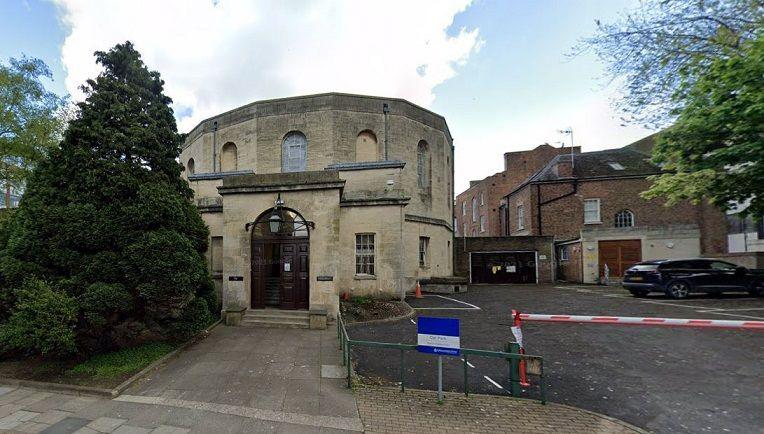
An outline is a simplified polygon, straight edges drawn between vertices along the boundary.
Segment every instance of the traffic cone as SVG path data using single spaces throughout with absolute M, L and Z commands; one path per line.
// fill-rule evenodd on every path
M 344 293 L 343 291 L 343 297 L 342 297 L 344 301 L 348 301 L 350 300 L 350 296 L 349 291 L 345 291 Z
M 419 282 L 420 281 L 417 281 L 415 291 L 415 298 L 419 299 L 423 298 L 423 296 L 421 290 L 421 286 Z

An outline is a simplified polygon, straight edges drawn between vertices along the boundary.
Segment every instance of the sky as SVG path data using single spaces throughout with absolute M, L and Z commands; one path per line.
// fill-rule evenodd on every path
M 611 21 L 637 5 L 637 0 L 387 0 L 383 1 L 297 0 L 249 1 L 227 0 L 98 0 L 7 0 L 0 2 L 0 62 L 23 55 L 42 58 L 52 70 L 53 80 L 44 82 L 49 89 L 76 101 L 83 98 L 78 86 L 99 72 L 92 53 L 130 39 L 149 67 L 162 73 L 181 132 L 190 131 L 200 120 L 256 100 L 332 91 L 404 98 L 444 116 L 454 137 L 457 193 L 467 188 L 470 180 L 481 179 L 503 169 L 503 152 L 531 149 L 543 143 L 569 146 L 572 139 L 557 132 L 572 127 L 574 144 L 590 151 L 623 146 L 651 133 L 637 125 L 624 126 L 610 103 L 619 97 L 618 88 L 606 77 L 604 67 L 591 53 L 573 57 L 568 54 L 579 39 L 593 33 L 596 19 Z

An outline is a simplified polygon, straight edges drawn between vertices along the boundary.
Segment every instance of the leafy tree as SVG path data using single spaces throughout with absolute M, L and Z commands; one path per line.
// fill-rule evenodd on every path
M 41 82 L 41 78 L 51 78 L 52 74 L 46 64 L 38 59 L 24 57 L 20 59 L 10 59 L 9 65 L 0 64 L 0 179 L 5 185 L 6 207 L 10 206 L 10 193 L 12 185 L 21 185 L 28 176 L 35 164 L 48 155 L 49 151 L 58 145 L 65 123 L 64 109 L 66 100 L 46 90 Z
M 87 99 L 78 105 L 79 113 L 69 124 L 60 146 L 34 170 L 11 227 L 6 246 L 0 257 L 0 271 L 3 279 L 0 300 L 13 318 L 21 302 L 14 292 L 29 275 L 50 282 L 51 289 L 77 301 L 76 346 L 79 354 L 134 345 L 147 341 L 184 338 L 207 324 L 219 307 L 203 255 L 207 248 L 208 231 L 191 199 L 193 192 L 180 177 L 182 167 L 177 161 L 181 144 L 168 97 L 163 94 L 163 83 L 158 72 L 149 71 L 130 41 L 94 55 L 104 71 L 83 86 Z M 6 328 L 15 325 L 6 315 Z
M 764 25 L 764 0 L 643 0 L 639 7 L 612 23 L 597 22 L 597 30 L 594 36 L 584 39 L 574 50 L 574 55 L 591 50 L 607 65 L 610 78 L 622 83 L 624 98 L 616 101 L 616 106 L 622 111 L 627 122 L 639 122 L 653 128 L 665 126 L 673 121 L 675 111 L 681 107 L 686 94 L 698 78 L 717 59 L 741 54 L 746 41 L 753 40 Z
M 653 152 L 653 160 L 671 172 L 653 177 L 654 185 L 643 195 L 648 198 L 666 196 L 669 205 L 683 199 L 699 200 L 706 196 L 723 209 L 728 209 L 731 203 L 751 203 L 741 214 L 751 215 L 758 219 L 764 214 L 764 33 L 758 39 L 744 43 L 730 54 L 719 58 L 692 84 L 688 84 L 686 91 L 681 92 L 683 100 L 676 123 L 660 134 Z

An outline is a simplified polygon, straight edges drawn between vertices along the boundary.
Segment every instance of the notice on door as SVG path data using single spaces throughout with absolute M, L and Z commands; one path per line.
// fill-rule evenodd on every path
M 291 263 L 289 262 L 285 262 L 284 265 L 284 271 L 286 272 L 290 272 L 291 270 Z

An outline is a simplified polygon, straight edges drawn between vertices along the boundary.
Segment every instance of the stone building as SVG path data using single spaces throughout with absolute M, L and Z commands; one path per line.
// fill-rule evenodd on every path
M 341 294 L 401 297 L 420 279 L 452 276 L 453 142 L 445 118 L 401 99 L 330 93 L 255 102 L 204 120 L 188 134 L 181 155 L 185 176 L 195 193 L 195 199 L 211 233 L 208 261 L 221 293 L 226 323 L 235 324 L 252 311 L 268 307 L 290 310 L 306 310 L 336 316 Z

